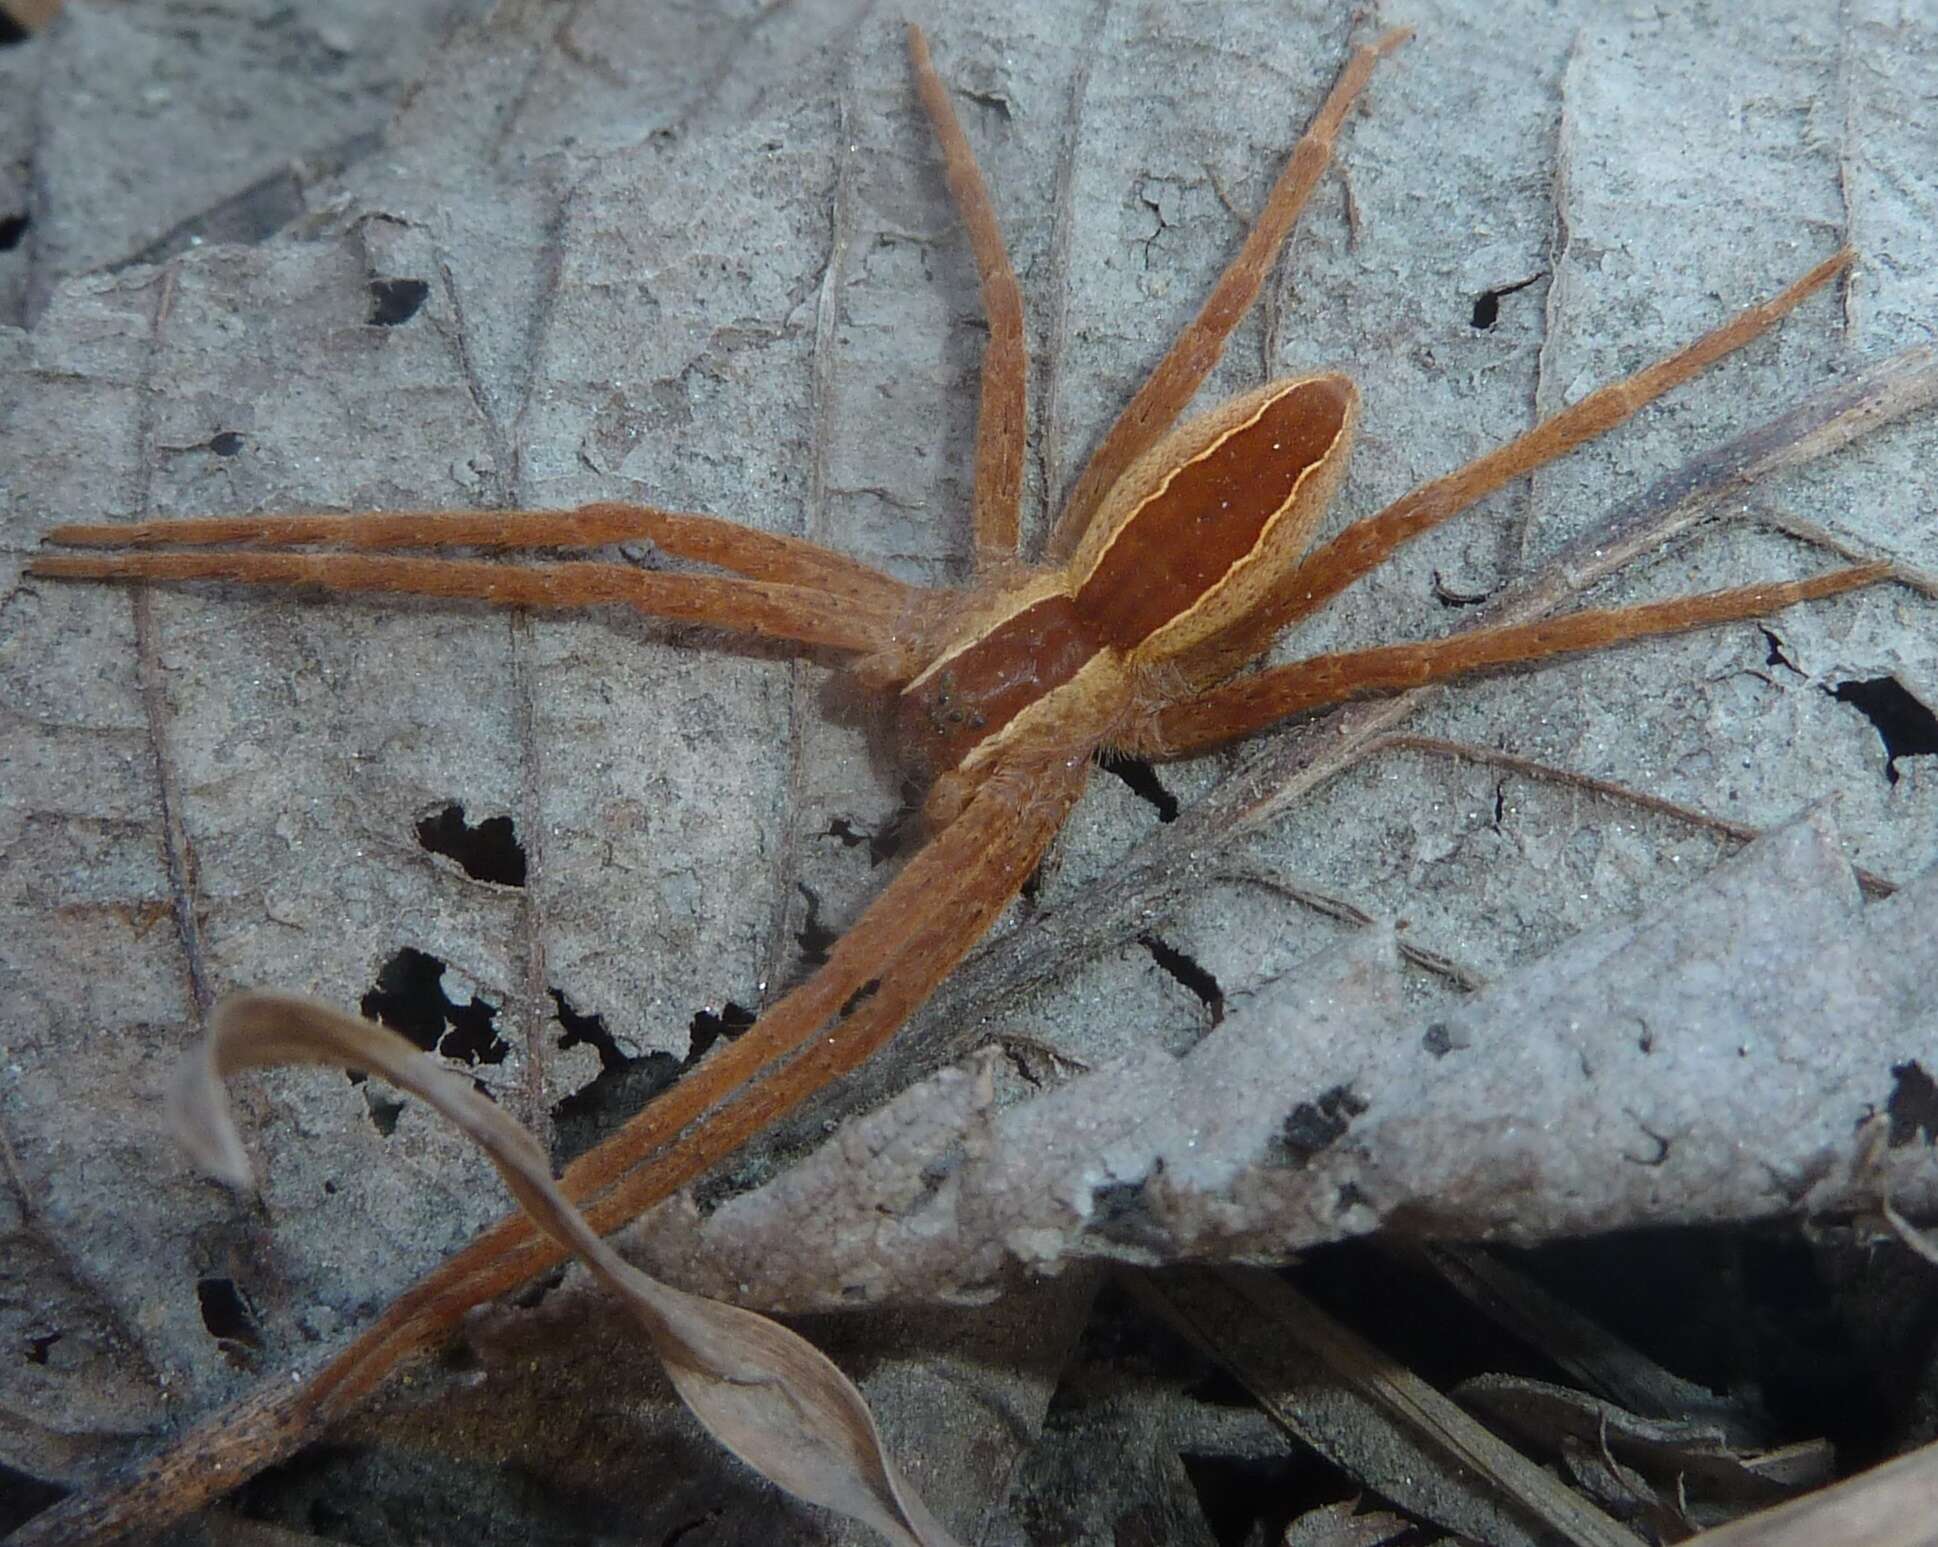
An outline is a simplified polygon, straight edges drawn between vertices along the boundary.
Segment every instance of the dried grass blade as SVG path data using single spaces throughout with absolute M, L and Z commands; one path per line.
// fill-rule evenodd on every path
M 528 1132 L 462 1078 L 432 1062 L 402 1037 L 311 1000 L 271 994 L 244 994 L 220 1006 L 208 1037 L 182 1066 L 168 1096 L 171 1117 L 185 1144 L 203 1167 L 235 1186 L 251 1185 L 251 1166 L 228 1109 L 222 1081 L 243 1069 L 288 1064 L 323 1064 L 371 1071 L 423 1099 L 480 1146 L 535 1224 L 579 1257 L 639 1317 L 679 1394 L 716 1439 L 763 1475 L 800 1498 L 861 1520 L 898 1545 L 954 1547 L 953 1541 L 889 1460 L 863 1398 L 832 1364 L 801 1338 L 756 1313 L 683 1293 L 650 1277 L 620 1259 L 554 1185 L 546 1157 Z

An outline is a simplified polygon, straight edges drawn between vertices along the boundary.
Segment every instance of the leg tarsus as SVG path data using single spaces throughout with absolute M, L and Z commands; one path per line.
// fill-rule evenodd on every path
M 983 356 L 976 445 L 973 533 L 979 571 L 1016 555 L 1025 442 L 1028 363 L 1020 289 L 1002 237 L 988 189 L 943 85 L 932 64 L 925 34 L 912 22 L 908 28 L 908 48 L 917 92 L 943 155 L 947 185 L 971 243 L 990 337 Z
M 1166 432 L 1216 365 L 1231 331 L 1250 308 L 1275 258 L 1331 158 L 1334 143 L 1349 110 L 1370 79 L 1376 62 L 1412 37 L 1410 29 L 1396 28 L 1354 51 L 1306 131 L 1292 151 L 1249 234 L 1200 309 L 1107 432 L 1071 491 L 1048 545 L 1048 558 L 1061 561 L 1074 552 L 1099 504 L 1125 470 Z

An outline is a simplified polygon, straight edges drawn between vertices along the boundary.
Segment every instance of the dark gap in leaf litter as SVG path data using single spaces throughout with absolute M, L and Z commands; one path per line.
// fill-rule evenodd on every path
M 1208 1540 L 1189 1512 L 1200 1511 L 1223 1527 L 1256 1513 L 1255 1477 L 1234 1477 L 1227 1469 L 1256 1459 L 1213 1449 L 1206 1439 L 1229 1429 L 1233 1412 L 1255 1413 L 1257 1402 L 1219 1364 L 1114 1280 L 1101 1288 L 1047 1410 L 1039 1442 L 1026 1454 L 1010 1497 L 1029 1501 L 1026 1537 L 1032 1543 L 1108 1540 L 1124 1547 L 1165 1547 L 1181 1538 L 1180 1508 L 1194 1527 L 1189 1540 Z M 1271 1464 L 1286 1465 L 1274 1501 L 1287 1516 L 1361 1492 L 1352 1478 L 1302 1447 L 1294 1454 L 1274 1453 Z M 1130 1485 L 1112 1496 L 1113 1513 L 1100 1519 L 1092 1493 L 1080 1480 L 1094 1478 L 1099 1461 L 1125 1469 Z M 1164 1433 L 1151 1433 L 1144 1418 L 1126 1413 L 1126 1392 L 1163 1392 Z M 1166 1481 L 1167 1453 L 1181 1463 L 1190 1493 L 1174 1492 Z M 1218 1536 L 1216 1540 L 1254 1543 L 1279 1540 L 1283 1530 L 1271 1534 Z M 1229 1484 L 1237 1495 L 1228 1514 L 1216 1506 Z M 1198 1442 L 1186 1449 L 1179 1444 L 1187 1435 Z
M 58 1331 L 47 1334 L 30 1336 L 27 1340 L 26 1357 L 29 1363 L 45 1367 L 49 1362 L 51 1351 L 61 1340 L 63 1334 Z
M 553 1105 L 553 1161 L 562 1167 L 622 1124 L 702 1058 L 723 1037 L 732 1038 L 754 1023 L 754 1013 L 729 1000 L 718 1013 L 706 1009 L 695 1013 L 689 1024 L 689 1050 L 683 1059 L 662 1051 L 629 1056 L 618 1044 L 599 1015 L 578 1012 L 561 989 L 551 989 L 561 1032 L 556 1046 L 562 1051 L 585 1044 L 598 1052 L 600 1071 L 590 1082 Z
M 0 8 L 0 47 L 12 47 L 25 42 L 30 35 L 24 25 L 17 20 L 4 8 Z
M 1938 716 L 1892 676 L 1862 680 L 1848 679 L 1828 690 L 1837 700 L 1853 705 L 1871 721 L 1886 749 L 1886 779 L 1893 785 L 1899 781 L 1898 759 L 1914 756 L 1938 754 Z
M 66 1497 L 69 1490 L 53 1482 L 44 1480 L 0 1463 L 0 1537 L 6 1536 L 35 1516 Z
M 207 449 L 215 455 L 224 458 L 234 457 L 239 454 L 244 444 L 244 438 L 240 433 L 232 431 L 221 431 L 211 437 L 207 444 Z
M 1287 1529 L 1296 1517 L 1330 1500 L 1305 1496 L 1311 1485 L 1308 1463 L 1302 1454 L 1259 1458 L 1184 1452 L 1179 1456 L 1206 1523 L 1219 1547 L 1247 1547 L 1251 1544 L 1284 1541 Z
M 25 236 L 30 224 L 30 217 L 24 212 L 0 215 L 0 252 L 9 252 L 18 248 Z
M 1149 760 L 1107 750 L 1097 755 L 1098 766 L 1119 779 L 1128 788 L 1155 809 L 1160 823 L 1170 823 L 1176 819 L 1179 808 L 1177 800 L 1164 785 Z
M 452 801 L 434 814 L 419 819 L 414 830 L 421 847 L 430 852 L 454 860 L 473 879 L 515 888 L 525 886 L 527 876 L 527 855 L 517 840 L 513 820 L 509 815 L 491 816 L 473 825 L 466 822 L 464 804 Z
M 1216 977 L 1188 954 L 1153 934 L 1139 936 L 1139 942 L 1150 955 L 1158 967 L 1198 999 L 1209 1012 L 1211 1027 L 1216 1028 L 1222 1021 L 1225 1009 L 1225 997 Z
M 1626 1232 L 1506 1254 L 1536 1279 L 1676 1374 L 1732 1397 L 1734 1405 L 1769 1429 L 1771 1444 L 1825 1437 L 1851 1468 L 1882 1457 L 1883 1429 L 1892 1419 L 1876 1398 L 1880 1381 L 1929 1356 L 1930 1330 L 1884 1329 L 1876 1316 L 1879 1296 L 1889 1301 L 1896 1254 L 1876 1252 L 1858 1232 L 1828 1232 L 1819 1240 L 1804 1239 L 1785 1223 L 1769 1227 L 1662 1229 Z
M 1342 1242 L 1310 1252 L 1282 1276 L 1323 1309 L 1378 1346 L 1386 1355 L 1443 1390 L 1480 1374 L 1505 1374 L 1563 1382 L 1568 1377 L 1546 1354 L 1503 1329 L 1410 1254 L 1365 1242 Z
M 711 1510 L 688 1521 L 678 1524 L 661 1538 L 659 1547 L 677 1547 L 694 1533 L 704 1530 L 719 1518 L 721 1511 Z
M 473 1544 L 477 1547 L 585 1547 L 588 1543 L 637 1540 L 624 1513 L 595 1490 L 552 1480 L 518 1458 L 441 1455 L 395 1443 L 356 1445 L 321 1443 L 259 1473 L 231 1496 L 237 1514 L 315 1539 L 346 1543 L 379 1544 L 430 1541 Z
M 369 283 L 371 306 L 367 319 L 368 325 L 384 327 L 399 326 L 414 317 L 428 299 L 429 287 L 427 282 L 415 279 L 372 279 Z

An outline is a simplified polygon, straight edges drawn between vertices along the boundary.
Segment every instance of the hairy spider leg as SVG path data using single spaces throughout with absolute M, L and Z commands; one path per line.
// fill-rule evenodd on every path
M 625 502 L 598 501 L 567 510 L 423 511 L 248 515 L 60 525 L 48 531 L 42 540 L 59 545 L 96 548 L 325 546 L 363 552 L 409 549 L 473 548 L 494 551 L 594 548 L 646 540 L 667 554 L 723 568 L 756 579 L 806 587 L 890 606 L 905 604 L 914 589 L 842 553 L 803 539 L 770 533 L 716 517 Z
M 1448 473 L 1415 488 L 1379 512 L 1347 527 L 1286 574 L 1255 612 L 1186 655 L 1177 664 L 1189 684 L 1202 687 L 1222 680 L 1265 651 L 1283 627 L 1309 614 L 1386 560 L 1397 548 L 1452 518 L 1494 490 L 1620 425 L 1646 405 L 1763 333 L 1855 260 L 1854 250 L 1844 247 L 1775 297 L 1747 308 L 1677 352 L 1593 392 L 1501 446 Z
M 1027 432 L 1026 405 L 1028 362 L 1020 291 L 985 181 L 951 104 L 947 89 L 933 67 L 926 38 L 920 26 L 911 23 L 906 34 L 915 87 L 943 156 L 946 182 L 972 248 L 989 335 L 982 362 L 975 463 L 972 528 L 978 575 L 1000 571 L 1017 553 L 1024 450 Z
M 1892 565 L 1877 563 L 1831 571 L 1799 581 L 1765 583 L 1615 609 L 1587 610 L 1556 618 L 1457 633 L 1442 639 L 1315 656 L 1232 681 L 1163 708 L 1152 722 L 1149 742 L 1136 748 L 1147 755 L 1184 756 L 1251 734 L 1293 714 L 1365 695 L 1409 690 L 1488 668 L 1526 663 L 1768 614 L 1789 606 L 1877 583 L 1891 576 Z
M 1229 335 L 1252 305 L 1273 262 L 1331 158 L 1339 130 L 1379 60 L 1412 38 L 1411 29 L 1397 28 L 1354 51 L 1307 130 L 1292 151 L 1251 231 L 1199 310 L 1106 433 L 1075 484 L 1051 535 L 1046 557 L 1063 561 L 1075 551 L 1099 506 L 1126 469 L 1169 429 L 1219 360 Z
M 993 777 L 956 819 L 917 854 L 835 946 L 827 963 L 765 1012 L 745 1033 L 716 1049 L 610 1137 L 566 1168 L 560 1184 L 600 1233 L 610 1232 L 663 1199 L 880 1047 L 951 971 L 1026 881 L 1086 784 L 1088 755 L 1025 757 Z M 515 1287 L 563 1258 L 563 1252 L 519 1214 L 503 1219 L 418 1283 L 313 1379 L 312 1390 L 333 1417 L 374 1386 L 403 1357 L 434 1344 L 471 1307 Z M 795 1062 L 775 1067 L 805 1046 Z
M 346 554 L 230 552 L 199 553 L 59 554 L 37 556 L 30 573 L 49 578 L 182 581 L 206 579 L 290 586 L 317 585 L 329 590 L 476 600 L 498 605 L 557 608 L 623 605 L 657 617 L 738 630 L 765 637 L 858 652 L 884 651 L 896 640 L 900 613 L 810 588 L 760 581 L 648 571 L 617 563 L 576 562 L 536 565 Z

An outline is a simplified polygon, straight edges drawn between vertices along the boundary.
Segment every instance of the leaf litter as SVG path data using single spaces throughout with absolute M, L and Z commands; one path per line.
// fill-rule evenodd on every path
M 254 993 L 235 996 L 217 1010 L 208 1036 L 182 1065 L 168 1095 L 172 1123 L 197 1161 L 213 1175 L 239 1189 L 252 1186 L 252 1167 L 229 1111 L 223 1081 L 244 1069 L 316 1063 L 377 1074 L 425 1101 L 480 1147 L 534 1223 L 573 1254 L 639 1321 L 681 1398 L 718 1441 L 756 1470 L 797 1497 L 865 1522 L 893 1542 L 918 1547 L 954 1547 L 952 1539 L 889 1459 L 864 1400 L 833 1364 L 803 1339 L 757 1313 L 678 1291 L 627 1263 L 597 1234 L 555 1185 L 543 1152 L 529 1133 L 459 1075 L 441 1067 L 393 1031 L 294 996 Z

